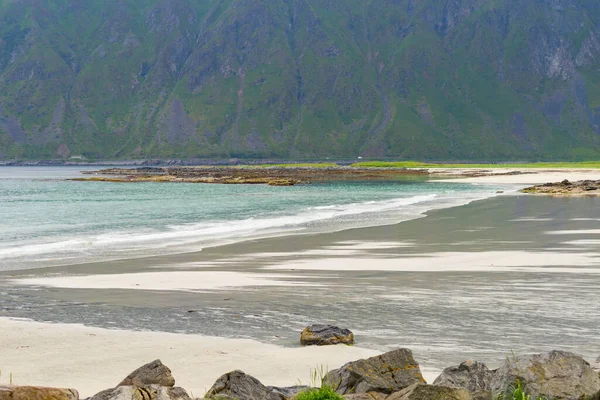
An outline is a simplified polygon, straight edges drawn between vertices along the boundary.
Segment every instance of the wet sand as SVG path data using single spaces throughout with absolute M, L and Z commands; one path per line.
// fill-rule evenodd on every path
M 454 208 L 430 212 L 426 217 L 394 225 L 324 234 L 263 239 L 208 249 L 195 253 L 47 269 L 8 272 L 0 275 L 0 316 L 25 318 L 56 323 L 74 323 L 136 331 L 171 332 L 179 336 L 200 335 L 259 340 L 249 348 L 270 344 L 279 357 L 276 365 L 295 364 L 299 331 L 306 325 L 319 322 L 332 323 L 352 329 L 356 335 L 356 351 L 384 351 L 399 347 L 410 347 L 430 378 L 444 367 L 469 359 L 478 359 L 496 367 L 507 355 L 559 349 L 573 351 L 593 361 L 598 355 L 600 344 L 597 290 L 600 273 L 600 221 L 598 214 L 600 198 L 553 198 L 517 195 L 502 196 Z M 40 363 L 39 370 L 51 371 L 58 361 L 53 357 L 39 357 L 54 348 L 51 342 L 43 349 L 3 353 L 0 366 L 3 371 L 22 371 L 27 361 Z M 107 387 L 137 366 L 161 355 L 162 343 L 127 356 L 127 367 L 102 385 Z M 296 370 L 281 369 L 278 375 L 265 376 L 266 384 L 293 384 L 304 377 L 300 370 L 311 364 L 310 358 Z M 237 368 L 252 372 L 255 358 L 239 358 L 231 353 L 215 360 L 223 370 Z M 19 332 L 0 322 L 0 348 L 19 347 Z M 186 384 L 185 374 L 193 374 L 199 382 L 211 381 L 219 374 L 212 370 L 206 378 L 202 368 L 179 372 Z M 323 353 L 311 363 L 337 367 L 343 357 Z M 103 367 L 79 368 L 83 385 Z M 104 353 L 120 357 L 114 338 L 107 341 Z M 138 343 L 138 333 L 120 333 L 121 341 Z M 50 332 L 32 331 L 32 344 Z M 48 381 L 32 383 L 66 385 L 47 376 Z M 80 353 L 74 353 L 71 359 L 77 367 Z M 68 332 L 68 327 L 58 326 L 56 332 Z M 206 339 L 198 336 L 198 347 Z

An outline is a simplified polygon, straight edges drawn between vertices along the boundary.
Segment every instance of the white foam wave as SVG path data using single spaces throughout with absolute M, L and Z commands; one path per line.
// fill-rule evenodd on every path
M 281 215 L 259 218 L 250 218 L 242 220 L 218 221 L 168 226 L 163 231 L 153 230 L 130 232 L 112 232 L 75 238 L 71 237 L 44 243 L 10 243 L 0 246 L 0 270 L 31 268 L 39 267 L 40 260 L 47 266 L 80 262 L 134 257 L 179 252 L 199 251 L 205 247 L 234 242 L 247 239 L 291 234 L 333 231 L 359 227 L 390 224 L 419 217 L 427 210 L 467 203 L 476 199 L 491 196 L 480 192 L 474 192 L 469 196 L 464 193 L 426 194 L 380 201 L 369 201 L 357 203 L 311 207 L 292 215 Z

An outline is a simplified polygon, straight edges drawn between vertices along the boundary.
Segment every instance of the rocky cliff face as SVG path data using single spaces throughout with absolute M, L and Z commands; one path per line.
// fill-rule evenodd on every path
M 104 0 L 0 0 L 0 158 L 65 158 L 76 154 L 92 158 L 257 156 L 268 157 L 303 157 L 394 156 L 436 159 L 591 158 L 600 156 L 600 3 L 595 0 L 323 0 Z

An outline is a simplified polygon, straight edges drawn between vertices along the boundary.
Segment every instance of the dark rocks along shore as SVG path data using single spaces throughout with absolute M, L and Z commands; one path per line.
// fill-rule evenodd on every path
M 523 193 L 542 194 L 560 196 L 568 195 L 571 196 L 581 196 L 600 195 L 600 180 L 584 180 L 575 182 L 571 182 L 568 180 L 564 180 L 560 182 L 550 183 L 529 187 L 521 190 Z
M 446 368 L 433 384 L 427 384 L 423 378 L 419 366 L 409 349 L 398 349 L 372 358 L 351 362 L 326 374 L 316 385 L 327 385 L 349 400 L 489 400 L 504 399 L 519 383 L 532 399 L 543 398 L 547 400 L 600 400 L 600 374 L 582 358 L 572 353 L 561 351 L 509 358 L 498 370 L 491 370 L 481 362 L 467 361 L 459 365 Z M 169 368 L 158 359 L 134 371 L 115 387 L 100 392 L 86 400 L 193 400 L 186 390 L 175 386 L 175 380 Z M 306 386 L 280 387 L 266 386 L 257 379 L 237 369 L 221 376 L 205 395 L 204 399 L 245 400 L 291 400 L 304 390 L 314 390 Z M 18 386 L 0 386 L 0 400 L 80 400 L 77 390 Z
M 426 170 L 411 170 L 395 168 L 384 168 L 380 169 L 348 167 L 343 166 L 329 167 L 226 167 L 201 166 L 197 167 L 156 167 L 126 168 L 112 168 L 95 171 L 83 171 L 87 175 L 95 175 L 91 177 L 71 179 L 78 181 L 133 182 L 177 182 L 200 183 L 241 184 L 266 184 L 274 186 L 288 186 L 316 181 L 345 180 L 382 180 L 401 175 L 428 175 Z

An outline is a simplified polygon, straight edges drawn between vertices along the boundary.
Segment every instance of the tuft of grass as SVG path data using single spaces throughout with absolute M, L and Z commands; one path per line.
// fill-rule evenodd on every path
M 548 400 L 544 397 L 540 396 L 535 398 L 525 392 L 523 388 L 520 380 L 517 380 L 516 387 L 510 392 L 506 394 L 502 394 L 497 397 L 496 400 Z
M 293 400 L 344 400 L 344 397 L 336 392 L 334 389 L 327 385 L 325 385 L 320 388 L 316 389 L 309 389 L 298 394 Z
M 9 385 L 12 385 L 13 383 L 13 375 L 12 371 L 9 375 Z M 0 370 L 0 381 L 1 383 L 2 374 L 2 370 Z

